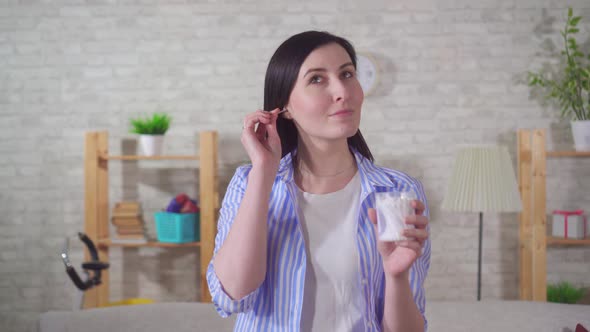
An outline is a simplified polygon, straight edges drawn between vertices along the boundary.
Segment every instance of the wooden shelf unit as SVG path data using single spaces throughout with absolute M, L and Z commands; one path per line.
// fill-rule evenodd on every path
M 590 157 L 590 152 L 566 151 L 546 151 L 546 129 L 540 129 L 530 130 L 521 128 L 518 132 L 517 140 L 518 174 L 519 189 L 523 204 L 523 209 L 520 215 L 519 238 L 519 256 L 520 260 L 519 273 L 519 296 L 521 300 L 538 301 L 546 301 L 546 254 L 547 246 L 569 246 L 590 245 L 590 239 L 579 240 L 558 238 L 547 236 L 546 189 L 546 158 L 567 158 Z
M 181 156 L 177 155 L 167 156 L 122 156 L 108 155 L 108 132 L 104 131 L 86 132 L 84 159 L 85 185 L 85 214 L 84 231 L 97 245 L 100 261 L 109 262 L 109 247 L 141 247 L 178 248 L 200 248 L 200 254 L 201 302 L 211 302 L 211 298 L 206 281 L 206 271 L 213 254 L 216 229 L 217 212 L 219 207 L 218 176 L 218 137 L 216 131 L 204 131 L 199 134 L 199 156 L 193 155 Z M 200 237 L 200 242 L 180 244 L 154 242 L 140 243 L 121 243 L 111 240 L 109 230 L 109 182 L 108 167 L 109 161 L 124 161 L 155 160 L 197 160 L 199 168 Z M 85 292 L 84 303 L 84 308 L 92 308 L 106 305 L 109 301 L 109 269 L 102 271 L 102 284 Z M 87 260 L 91 258 L 86 251 L 85 256 Z

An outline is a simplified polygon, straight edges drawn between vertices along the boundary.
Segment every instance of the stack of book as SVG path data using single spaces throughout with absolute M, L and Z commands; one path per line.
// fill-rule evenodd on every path
M 125 201 L 116 203 L 112 213 L 111 221 L 116 229 L 114 239 L 120 240 L 143 241 L 145 240 L 145 232 L 143 219 L 140 205 L 138 202 Z

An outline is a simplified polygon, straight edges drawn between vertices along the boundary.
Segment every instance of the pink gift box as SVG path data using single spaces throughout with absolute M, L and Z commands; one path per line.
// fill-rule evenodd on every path
M 552 235 L 556 237 L 579 239 L 585 239 L 587 232 L 587 220 L 583 210 L 570 211 L 556 210 L 553 212 Z

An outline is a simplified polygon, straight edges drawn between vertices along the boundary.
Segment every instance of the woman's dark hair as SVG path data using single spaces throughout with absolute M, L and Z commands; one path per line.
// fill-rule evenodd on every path
M 277 108 L 281 109 L 287 104 L 302 65 L 311 52 L 320 47 L 328 44 L 335 43 L 343 47 L 350 57 L 356 69 L 356 53 L 353 46 L 345 39 L 326 32 L 314 31 L 307 31 L 291 37 L 282 43 L 271 58 L 266 71 L 264 94 L 264 110 L 269 111 Z M 282 150 L 282 157 L 297 149 L 298 132 L 293 122 L 280 116 L 277 121 L 277 130 L 281 140 Z M 370 161 L 375 161 L 361 133 L 358 129 L 355 134 L 347 139 L 349 148 L 353 148 Z

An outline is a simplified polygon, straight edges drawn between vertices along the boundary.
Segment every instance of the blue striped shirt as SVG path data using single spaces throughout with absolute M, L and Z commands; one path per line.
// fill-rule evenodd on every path
M 304 239 L 299 222 L 295 202 L 297 188 L 293 179 L 292 154 L 287 154 L 281 161 L 273 186 L 269 204 L 267 254 L 267 270 L 265 279 L 258 288 L 241 299 L 232 299 L 224 290 L 213 268 L 213 261 L 217 252 L 228 234 L 245 192 L 250 165 L 239 167 L 230 182 L 219 213 L 218 227 L 213 258 L 207 269 L 207 281 L 215 308 L 222 317 L 226 317 L 234 313 L 238 314 L 234 331 L 300 331 L 300 320 L 303 300 L 306 263 L 306 257 Z M 355 150 L 355 156 L 361 178 L 361 207 L 359 215 L 356 242 L 359 255 L 359 285 L 364 301 L 365 331 L 380 331 L 384 308 L 385 278 L 381 258 L 376 245 L 377 241 L 373 226 L 368 216 L 368 209 L 375 206 L 375 192 L 412 189 L 420 200 L 426 205 L 426 199 L 421 183 L 405 173 L 376 166 Z M 415 262 L 410 270 L 410 283 L 414 300 L 424 319 L 426 328 L 424 282 L 430 265 L 430 240 L 426 240 L 422 255 Z M 428 215 L 427 207 L 424 215 Z

